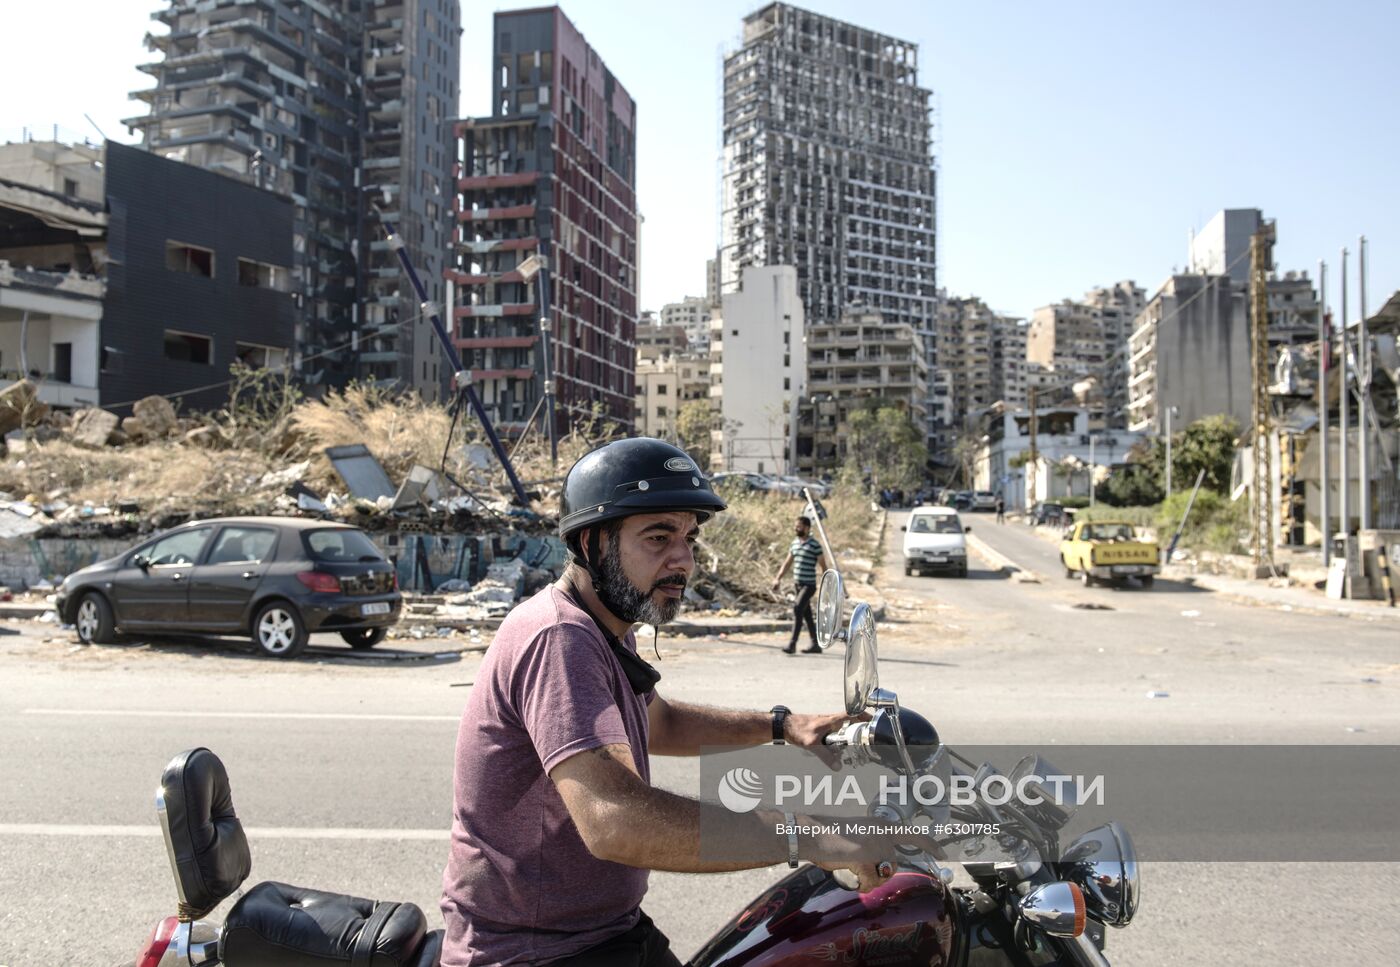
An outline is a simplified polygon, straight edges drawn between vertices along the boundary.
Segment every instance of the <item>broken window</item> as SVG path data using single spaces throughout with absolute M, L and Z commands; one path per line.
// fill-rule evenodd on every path
M 166 264 L 168 270 L 181 272 L 210 278 L 214 278 L 214 254 L 212 250 L 176 241 L 166 240 Z
M 204 365 L 212 365 L 212 341 L 209 337 L 175 331 L 168 330 L 164 331 L 164 354 L 167 359 Z
M 240 257 L 237 259 L 238 269 L 238 282 L 240 286 L 269 288 L 279 291 L 287 291 L 287 270 L 282 267 Z
M 239 361 L 253 369 L 266 369 L 277 371 L 286 369 L 288 349 L 284 348 L 239 342 L 235 345 L 235 352 Z

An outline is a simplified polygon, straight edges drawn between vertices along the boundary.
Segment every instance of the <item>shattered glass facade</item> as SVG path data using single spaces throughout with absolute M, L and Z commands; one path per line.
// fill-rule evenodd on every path
M 721 286 L 726 293 L 736 290 L 744 266 L 791 265 L 797 267 L 799 292 L 809 324 L 836 324 L 846 309 L 859 306 L 878 311 L 890 322 L 910 325 L 921 337 L 931 372 L 936 352 L 935 168 L 932 151 L 931 92 L 918 85 L 918 45 L 775 2 L 744 18 L 742 47 L 725 58 L 724 82 Z M 932 443 L 932 407 L 925 428 Z

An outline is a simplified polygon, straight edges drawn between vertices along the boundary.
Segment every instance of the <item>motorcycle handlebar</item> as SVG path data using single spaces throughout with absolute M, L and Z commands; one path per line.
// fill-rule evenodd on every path
M 824 745 L 837 747 L 869 744 L 869 722 L 862 721 L 849 723 L 835 732 L 827 734 L 823 739 Z

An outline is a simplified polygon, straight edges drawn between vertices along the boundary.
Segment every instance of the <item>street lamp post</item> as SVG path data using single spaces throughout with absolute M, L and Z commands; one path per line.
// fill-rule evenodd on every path
M 1165 498 L 1170 499 L 1172 492 L 1172 417 L 1179 414 L 1178 406 L 1170 406 L 1165 409 L 1166 437 L 1165 468 Z

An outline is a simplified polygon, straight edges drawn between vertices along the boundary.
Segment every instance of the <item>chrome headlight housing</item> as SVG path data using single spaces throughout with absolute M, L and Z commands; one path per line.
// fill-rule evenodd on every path
M 1085 832 L 1067 848 L 1057 866 L 1062 877 L 1080 886 L 1084 894 L 1088 915 L 1109 926 L 1125 927 L 1136 913 L 1140 894 L 1139 870 L 1134 846 L 1131 838 L 1119 823 L 1111 822 Z

